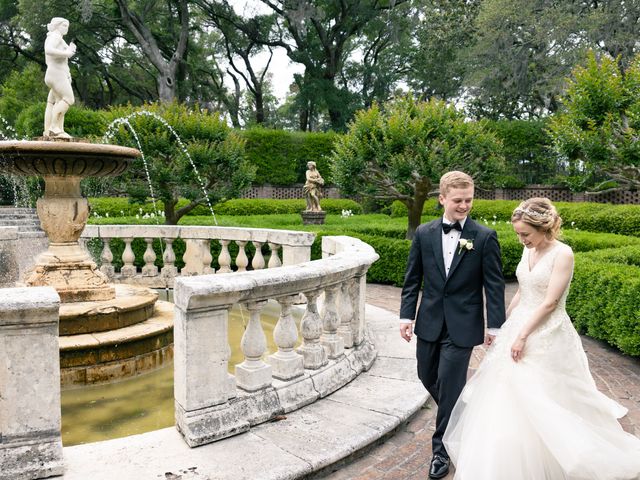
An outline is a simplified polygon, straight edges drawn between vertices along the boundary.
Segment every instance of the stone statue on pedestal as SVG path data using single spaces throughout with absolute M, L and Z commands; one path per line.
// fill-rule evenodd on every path
M 69 20 L 55 16 L 48 25 L 48 33 L 45 42 L 45 57 L 47 68 L 45 75 L 45 83 L 50 89 L 48 96 L 44 125 L 44 137 L 71 139 L 71 136 L 64 131 L 64 115 L 74 102 L 74 96 L 71 81 L 70 71 L 68 65 L 68 59 L 76 53 L 76 47 L 74 43 L 67 44 L 62 37 L 67 34 L 69 27 Z
M 307 164 L 308 169 L 306 173 L 306 181 L 303 188 L 303 193 L 305 194 L 306 202 L 306 211 L 318 212 L 321 211 L 320 202 L 321 194 L 320 187 L 324 185 L 324 181 L 320 174 L 316 168 L 316 163 L 310 160 Z

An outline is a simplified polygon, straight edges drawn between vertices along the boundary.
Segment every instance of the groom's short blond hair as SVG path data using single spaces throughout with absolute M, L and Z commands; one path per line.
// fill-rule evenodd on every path
M 446 173 L 441 177 L 439 185 L 439 193 L 445 197 L 452 188 L 465 188 L 474 187 L 474 182 L 472 177 L 465 173 L 460 171 L 451 171 Z

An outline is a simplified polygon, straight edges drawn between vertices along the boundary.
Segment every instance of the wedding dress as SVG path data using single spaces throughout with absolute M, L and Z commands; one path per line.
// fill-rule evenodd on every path
M 571 248 L 558 242 L 529 270 L 529 250 L 525 249 L 516 272 L 520 288 L 520 298 L 480 366 L 463 391 L 452 413 L 444 438 L 446 448 L 456 469 L 455 480 L 640 480 L 640 440 L 623 430 L 617 420 L 627 413 L 625 408 L 598 391 L 589 370 L 587 360 L 579 338 L 565 310 L 568 287 L 555 310 L 527 339 L 523 357 L 517 364 L 510 356 L 511 346 L 532 312 L 543 302 L 556 256 L 561 250 Z

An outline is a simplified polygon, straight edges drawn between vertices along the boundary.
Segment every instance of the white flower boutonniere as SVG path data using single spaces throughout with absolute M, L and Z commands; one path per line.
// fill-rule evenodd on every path
M 458 255 L 460 255 L 461 254 L 463 250 L 465 250 L 469 251 L 474 249 L 473 240 L 474 239 L 466 239 L 462 238 L 459 240 L 459 244 Z

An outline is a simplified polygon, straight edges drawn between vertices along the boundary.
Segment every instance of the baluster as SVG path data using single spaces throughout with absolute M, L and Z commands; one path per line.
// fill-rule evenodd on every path
M 165 244 L 165 248 L 163 256 L 163 266 L 161 270 L 161 274 L 166 280 L 170 282 L 176 277 L 178 273 L 178 269 L 174 264 L 176 260 L 175 254 L 172 246 L 174 239 L 172 238 L 164 238 Z
M 248 264 L 248 258 L 246 254 L 245 247 L 248 241 L 242 241 L 238 240 L 235 242 L 239 247 L 239 251 L 236 260 L 237 271 L 240 272 L 246 271 L 246 268 Z
M 351 293 L 351 279 L 347 279 L 341 284 L 340 307 L 339 311 L 340 321 L 337 331 L 338 335 L 343 339 L 344 347 L 347 348 L 352 348 L 354 343 L 354 337 L 352 327 L 352 322 L 354 310 L 353 299 Z
M 110 246 L 110 238 L 103 238 L 103 247 L 100 258 L 101 258 L 101 262 L 100 271 L 103 273 L 111 280 L 114 278 L 115 273 L 115 269 L 112 263 L 114 258 Z
M 303 293 L 307 300 L 306 310 L 301 321 L 301 332 L 303 339 L 303 346 L 297 350 L 303 356 L 304 362 L 305 369 L 317 369 L 326 364 L 328 360 L 326 351 L 320 343 L 320 338 L 322 331 L 322 321 L 319 315 L 316 302 L 320 292 L 316 291 Z
M 281 266 L 282 264 L 280 260 L 278 250 L 279 252 L 280 246 L 281 245 L 270 242 L 268 244 L 271 250 L 271 254 L 268 263 L 268 268 L 276 268 Z
M 122 238 L 125 243 L 125 248 L 122 255 L 123 266 L 121 269 L 121 275 L 124 277 L 132 277 L 136 275 L 137 271 L 136 267 L 134 264 L 135 259 L 135 255 L 133 251 L 131 246 L 133 239 L 131 238 Z
M 221 251 L 218 257 L 218 261 L 219 265 L 218 273 L 227 273 L 232 271 L 230 267 L 231 263 L 231 257 L 228 248 L 230 241 L 228 240 L 219 240 L 222 247 Z
M 206 239 L 202 241 L 202 251 L 203 273 L 206 274 L 210 274 L 215 273 L 215 269 L 211 265 L 213 258 L 211 254 L 210 245 L 210 239 Z
M 344 348 L 343 339 L 337 335 L 337 328 L 340 323 L 340 319 L 337 310 L 336 297 L 339 286 L 336 285 L 325 288 L 325 292 L 323 322 L 323 333 L 321 337 L 321 344 L 327 349 L 329 358 L 333 359 L 338 357 L 344 353 Z
M 202 270 L 203 265 L 202 256 L 203 245 L 201 240 L 195 239 L 185 239 L 186 248 L 183 257 L 184 265 L 180 272 L 181 276 L 197 275 L 203 273 Z
M 260 319 L 260 313 L 262 309 L 266 304 L 266 301 L 258 301 L 245 304 L 250 313 L 250 318 L 246 329 L 242 337 L 241 343 L 241 347 L 245 360 L 240 364 L 235 366 L 235 373 L 237 386 L 247 391 L 254 391 L 271 386 L 272 380 L 272 367 L 261 359 L 267 348 L 266 337 Z
M 146 245 L 146 249 L 144 253 L 143 257 L 145 264 L 142 268 L 142 277 L 154 277 L 158 275 L 158 269 L 155 263 L 156 258 L 156 254 L 153 248 L 153 238 L 145 238 Z
M 251 263 L 253 270 L 263 269 L 265 265 L 265 260 L 261 250 L 263 243 L 259 242 L 253 241 L 253 245 L 255 246 L 255 253 Z
M 354 342 L 356 345 L 360 345 L 364 339 L 365 329 L 365 318 L 366 296 L 366 275 L 360 275 L 352 278 L 351 289 L 353 301 L 354 313 L 352 320 L 352 330 L 354 333 Z
M 294 350 L 295 345 L 298 339 L 298 335 L 296 325 L 291 313 L 291 306 L 297 299 L 298 295 L 291 295 L 277 299 L 281 307 L 281 313 L 273 333 L 273 338 L 279 350 L 268 357 L 268 361 L 273 368 L 273 377 L 283 380 L 289 380 L 303 374 L 304 370 L 303 357 Z

